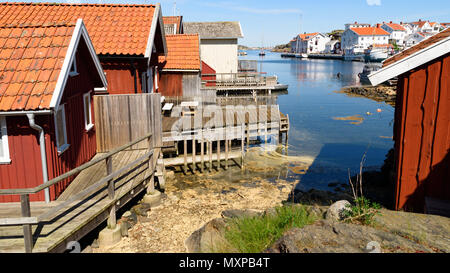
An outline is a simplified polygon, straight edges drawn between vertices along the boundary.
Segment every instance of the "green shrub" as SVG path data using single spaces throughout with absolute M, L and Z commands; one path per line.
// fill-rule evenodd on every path
M 375 215 L 380 214 L 378 210 L 382 207 L 377 203 L 373 202 L 363 197 L 359 197 L 354 199 L 354 205 L 349 206 L 349 210 L 345 210 L 342 212 L 345 222 L 358 222 L 365 225 L 373 225 L 373 219 Z
M 244 253 L 259 253 L 273 244 L 276 240 L 280 238 L 285 231 L 293 227 L 297 227 L 300 228 L 312 223 L 316 220 L 315 216 L 308 213 L 304 207 L 300 206 L 296 206 L 286 205 L 287 206 L 278 207 L 273 215 L 269 214 L 263 216 L 251 217 L 244 217 L 233 219 L 230 224 L 225 234 L 225 238 L 227 241 L 228 249 Z

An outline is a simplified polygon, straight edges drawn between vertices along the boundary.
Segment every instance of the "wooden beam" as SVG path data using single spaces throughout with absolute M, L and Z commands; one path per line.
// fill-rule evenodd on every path
M 201 173 L 205 172 L 204 171 L 204 139 L 202 135 L 200 142 L 201 147 L 200 145 L 201 162 L 200 169 L 201 169 Z
M 196 143 L 195 136 L 193 136 L 192 145 L 192 171 L 195 175 L 196 169 Z

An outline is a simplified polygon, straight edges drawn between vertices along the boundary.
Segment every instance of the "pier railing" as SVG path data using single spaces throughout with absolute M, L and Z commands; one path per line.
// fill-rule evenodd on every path
M 224 87 L 234 87 L 238 86 L 243 87 L 255 87 L 273 85 L 277 84 L 277 76 L 263 76 L 267 73 L 263 72 L 243 72 L 241 73 L 226 73 L 206 74 L 202 74 L 202 77 L 213 78 L 208 80 L 202 80 L 203 87 L 211 88 Z
M 21 217 L 15 218 L 0 218 L 0 226 L 15 226 L 22 225 L 24 238 L 25 252 L 32 252 L 33 246 L 33 242 L 32 225 L 36 225 L 42 222 L 46 222 L 63 212 L 67 211 L 77 205 L 72 203 L 76 201 L 86 201 L 94 198 L 99 188 L 107 185 L 108 196 L 111 201 L 115 201 L 115 183 L 117 180 L 115 178 L 130 170 L 134 167 L 141 164 L 145 161 L 149 162 L 148 167 L 153 168 L 153 146 L 152 133 L 149 133 L 137 139 L 113 150 L 72 170 L 52 179 L 45 183 L 32 188 L 14 189 L 0 189 L 0 195 L 20 195 Z M 46 211 L 38 216 L 31 216 L 30 203 L 29 195 L 37 193 L 48 188 L 97 164 L 105 162 L 106 173 L 107 175 L 80 192 L 72 196 L 67 200 Z M 147 141 L 148 147 L 152 147 L 146 154 L 123 167 L 117 170 L 113 171 L 112 156 L 133 146 L 143 141 Z M 108 226 L 114 228 L 116 224 L 115 207 L 115 202 L 112 204 L 108 220 Z M 148 186 L 153 188 L 153 185 Z

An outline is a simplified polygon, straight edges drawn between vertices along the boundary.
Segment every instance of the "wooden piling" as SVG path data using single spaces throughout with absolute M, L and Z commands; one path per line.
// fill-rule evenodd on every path
M 209 147 L 209 171 L 212 172 L 212 144 L 213 144 L 212 140 L 210 140 L 208 141 Z
M 244 162 L 244 124 L 242 124 L 241 131 L 241 169 L 243 168 Z
M 192 143 L 192 171 L 195 175 L 196 169 L 196 143 L 195 136 L 193 136 Z
M 228 159 L 229 153 L 228 155 L 229 146 L 228 148 L 229 144 L 229 141 L 226 136 L 225 134 L 225 170 L 229 169 L 228 168 Z
M 204 171 L 204 140 L 202 135 L 200 142 L 201 147 L 200 145 L 201 162 L 200 169 L 201 173 L 205 172 Z
M 219 171 L 221 167 L 220 156 L 220 140 L 221 139 L 217 140 L 217 171 Z
M 187 174 L 187 141 L 188 140 L 184 139 L 184 173 Z

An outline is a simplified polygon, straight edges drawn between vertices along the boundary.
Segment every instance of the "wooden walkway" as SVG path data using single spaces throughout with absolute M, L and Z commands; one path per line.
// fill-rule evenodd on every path
M 68 210 L 62 210 L 55 216 L 32 227 L 34 243 L 33 252 L 63 252 L 70 241 L 77 241 L 108 218 L 110 214 L 110 208 L 115 205 L 116 211 L 139 193 L 146 189 L 147 183 L 153 174 L 154 166 L 149 169 L 149 161 L 145 160 L 115 179 L 115 199 L 108 198 L 107 186 L 99 187 L 87 195 L 96 195 L 91 198 L 81 197 L 71 203 Z M 87 188 L 102 178 L 106 176 L 106 164 L 97 164 L 81 172 L 57 200 L 47 204 L 43 202 L 31 202 L 31 216 L 42 216 L 51 209 L 56 207 Z M 22 226 L 0 226 L 0 253 L 9 252 L 25 252 Z M 125 150 L 112 156 L 114 171 L 131 163 L 148 153 L 147 149 L 141 150 Z M 8 218 L 21 217 L 21 208 L 20 203 L 1 203 L 0 208 L 0 218 Z M 98 153 L 93 160 L 104 154 Z

